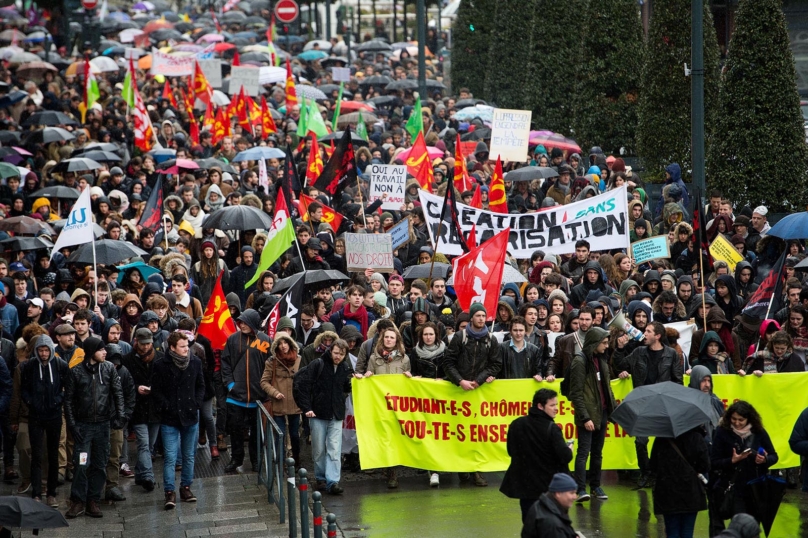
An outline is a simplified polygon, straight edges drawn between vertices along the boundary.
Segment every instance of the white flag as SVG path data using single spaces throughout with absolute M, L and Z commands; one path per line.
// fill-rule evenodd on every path
M 266 165 L 266 161 L 263 159 L 259 159 L 258 163 L 259 167 L 258 184 L 264 187 L 264 191 L 265 193 L 269 191 L 269 186 L 268 175 Z
M 51 257 L 62 248 L 80 244 L 90 243 L 94 241 L 90 193 L 90 188 L 85 188 L 74 205 L 69 214 L 66 223 L 59 236 L 52 250 Z

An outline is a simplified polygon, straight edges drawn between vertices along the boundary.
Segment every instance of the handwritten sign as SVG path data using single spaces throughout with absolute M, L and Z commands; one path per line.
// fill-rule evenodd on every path
M 350 68 L 346 67 L 331 67 L 332 77 L 333 82 L 349 82 L 351 78 L 351 72 Z
M 728 264 L 731 273 L 735 271 L 735 266 L 740 262 L 744 260 L 743 256 L 737 251 L 734 247 L 722 234 L 718 234 L 709 248 L 709 252 L 714 259 L 724 261 Z
M 372 164 L 370 167 L 371 177 L 369 199 L 371 203 L 382 198 L 385 193 L 387 195 L 381 206 L 382 209 L 386 209 L 399 210 L 405 202 L 406 166 L 402 165 L 398 166 L 394 165 L 382 165 Z
M 199 59 L 198 63 L 204 74 L 209 84 L 214 88 L 221 88 L 222 84 L 222 77 L 221 60 L 217 59 Z
M 392 249 L 395 250 L 405 243 L 410 239 L 409 230 L 409 219 L 405 218 L 398 223 L 388 231 L 392 239 Z
M 651 260 L 670 257 L 670 252 L 667 239 L 667 235 L 653 237 L 649 239 L 638 241 L 631 244 L 632 252 L 632 256 L 638 265 Z
M 231 75 L 230 79 L 229 92 L 231 96 L 239 93 L 241 87 L 243 87 L 246 94 L 254 97 L 259 95 L 260 86 L 259 81 L 259 69 L 252 67 L 247 67 L 235 66 L 231 68 Z
M 152 51 L 152 58 L 151 75 L 178 76 L 189 76 L 193 74 L 195 57 L 176 57 L 153 48 Z
M 491 159 L 495 160 L 499 155 L 503 161 L 508 160 L 512 162 L 525 162 L 528 158 L 528 144 L 532 111 L 506 109 L 494 109 L 492 124 L 491 145 L 489 154 Z
M 347 268 L 349 272 L 357 271 L 361 272 L 368 268 L 372 269 L 378 272 L 393 272 L 393 260 L 391 234 L 357 234 L 345 233 Z

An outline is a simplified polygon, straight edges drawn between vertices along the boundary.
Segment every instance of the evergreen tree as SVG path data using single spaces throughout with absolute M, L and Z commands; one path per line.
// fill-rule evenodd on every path
M 716 132 L 721 134 L 710 146 L 708 183 L 711 188 L 719 188 L 730 199 L 739 204 L 766 205 L 770 211 L 789 212 L 808 204 L 808 155 L 796 79 L 795 66 L 780 0 L 741 0 L 736 14 L 735 25 L 721 82 Z
M 624 146 L 629 153 L 635 153 L 635 135 L 637 123 L 637 103 L 644 46 L 643 33 L 638 6 L 636 0 L 589 0 L 585 13 L 581 55 L 581 60 L 576 75 L 576 89 L 574 113 L 574 137 L 582 148 L 601 146 L 605 153 L 616 153 Z
M 492 0 L 463 0 L 459 7 L 453 28 L 453 39 L 451 59 L 451 84 L 455 94 L 462 87 L 467 87 L 475 97 L 482 97 L 484 90 L 488 54 L 491 44 L 491 31 L 494 21 L 492 15 L 496 8 L 496 3 Z
M 667 0 L 654 3 L 641 78 L 641 89 L 638 112 L 637 149 L 650 177 L 664 177 L 663 170 L 667 164 L 678 162 L 687 177 L 691 168 L 691 79 L 684 75 L 684 63 L 691 67 L 691 0 Z M 717 99 L 719 54 L 715 30 L 709 5 L 705 2 L 703 24 L 704 30 L 705 104 L 706 146 L 711 140 L 710 136 Z
M 531 11 L 535 14 L 535 22 L 532 27 L 532 38 L 528 76 L 529 83 L 525 88 L 525 92 L 529 92 L 528 99 L 529 108 L 533 110 L 532 123 L 539 129 L 551 130 L 566 135 L 571 135 L 573 116 L 575 81 L 576 76 L 575 67 L 578 62 L 583 28 L 578 19 L 579 14 L 584 10 L 585 0 L 569 0 L 562 2 L 555 0 L 536 0 Z M 515 25 L 522 25 L 522 21 L 533 13 L 524 12 L 520 20 L 513 21 Z M 512 43 L 511 48 L 526 46 L 526 36 L 521 42 Z M 501 54 L 511 53 L 510 49 Z

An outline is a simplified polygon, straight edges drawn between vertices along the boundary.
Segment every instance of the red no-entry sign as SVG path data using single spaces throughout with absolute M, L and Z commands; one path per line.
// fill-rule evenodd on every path
M 295 0 L 279 0 L 275 6 L 275 15 L 278 20 L 284 23 L 289 23 L 295 20 L 299 15 L 299 6 Z
M 98 0 L 82 0 L 81 3 L 83 8 L 88 10 L 96 8 L 98 4 Z

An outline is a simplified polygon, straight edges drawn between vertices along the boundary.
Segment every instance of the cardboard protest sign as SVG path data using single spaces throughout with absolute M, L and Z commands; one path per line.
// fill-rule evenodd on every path
M 199 59 L 198 63 L 211 87 L 216 88 L 221 88 L 222 84 L 222 75 L 221 60 L 217 59 Z
M 499 156 L 503 161 L 507 160 L 513 162 L 525 162 L 528 158 L 528 145 L 532 112 L 527 110 L 495 109 L 493 113 L 490 153 L 490 158 L 494 160 Z
M 193 74 L 195 59 L 193 56 L 187 57 L 181 57 L 175 56 L 165 53 L 153 48 L 152 51 L 152 65 L 150 71 L 151 75 L 178 76 L 190 76 Z
M 231 75 L 229 89 L 230 95 L 237 95 L 243 86 L 246 94 L 254 97 L 259 95 L 260 86 L 259 81 L 259 69 L 252 67 L 246 67 L 236 66 L 231 68 Z
M 666 235 L 652 237 L 649 239 L 638 241 L 631 244 L 632 253 L 632 257 L 637 265 L 641 264 L 647 261 L 663 258 L 668 258 L 670 255 L 670 250 Z
M 729 266 L 730 273 L 734 273 L 736 264 L 744 260 L 743 256 L 738 252 L 735 248 L 722 234 L 718 234 L 713 242 L 709 247 L 709 251 L 714 260 L 718 260 L 726 262 Z
M 377 272 L 392 272 L 394 266 L 393 262 L 391 234 L 359 234 L 345 233 L 345 238 L 347 269 L 350 272 L 357 271 L 361 272 L 369 268 Z
M 405 188 L 407 173 L 407 167 L 404 165 L 386 165 L 370 164 L 370 171 L 371 178 L 370 185 L 369 202 L 371 203 L 382 198 L 385 193 L 387 195 L 381 206 L 382 209 L 400 210 L 401 206 L 405 204 Z
M 409 232 L 409 219 L 403 219 L 388 231 L 392 239 L 392 250 L 396 249 L 408 241 L 410 237 Z
M 332 77 L 333 82 L 349 82 L 351 77 L 350 68 L 336 67 L 331 67 Z

